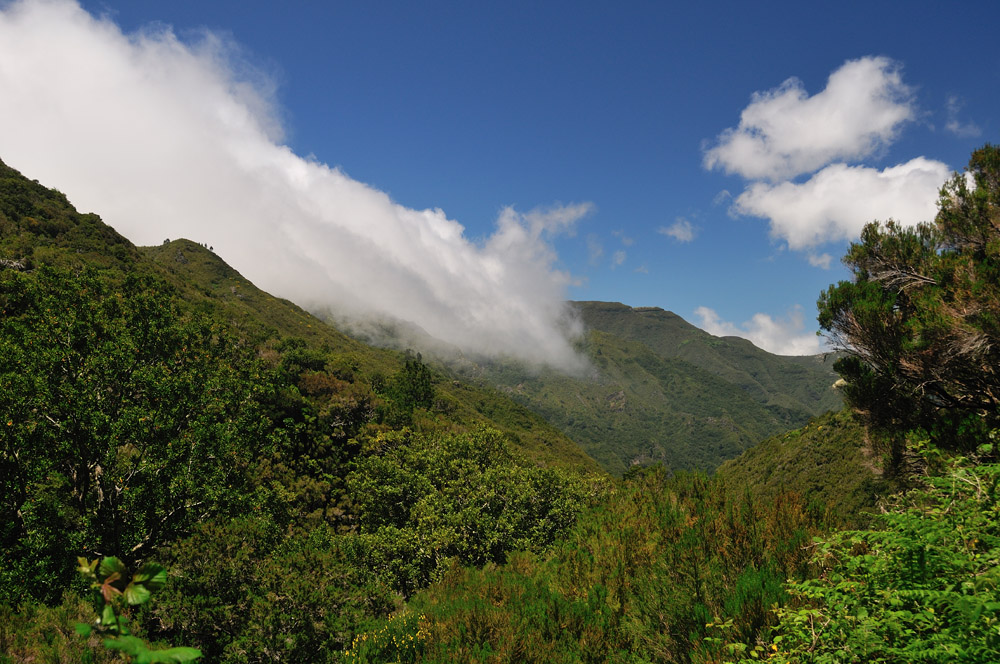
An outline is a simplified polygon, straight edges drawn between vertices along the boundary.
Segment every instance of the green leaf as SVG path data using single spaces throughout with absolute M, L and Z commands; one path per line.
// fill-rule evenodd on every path
M 83 637 L 89 637 L 92 632 L 93 627 L 91 625 L 83 623 L 76 623 L 74 627 L 77 634 Z
M 102 614 L 100 620 L 100 624 L 104 626 L 113 626 L 115 623 L 115 614 L 113 608 L 110 604 L 106 604 L 103 608 Z
M 100 568 L 100 574 L 106 577 L 116 573 L 123 576 L 126 572 L 126 569 L 123 563 L 116 557 L 110 556 L 105 558 L 101 561 Z
M 167 649 L 151 651 L 152 657 L 152 662 L 181 663 L 194 661 L 201 658 L 202 654 L 200 650 L 196 648 L 184 647 L 175 647 Z
M 157 592 L 163 588 L 167 580 L 167 571 L 163 566 L 156 563 L 146 563 L 140 569 L 133 578 L 133 583 L 141 583 L 151 592 Z
M 149 650 L 142 640 L 133 636 L 123 636 L 116 639 L 106 639 L 102 642 L 107 649 L 120 651 L 135 657 L 139 655 L 144 650 Z
M 126 588 L 124 592 L 125 600 L 131 605 L 137 605 L 142 604 L 149 600 L 152 593 L 144 584 L 133 581 Z

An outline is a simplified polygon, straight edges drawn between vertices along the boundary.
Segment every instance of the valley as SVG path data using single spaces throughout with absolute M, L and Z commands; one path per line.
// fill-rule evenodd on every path
M 79 214 L 64 196 L 0 163 L 0 661 L 121 661 L 119 651 L 136 661 L 303 662 L 618 662 L 827 661 L 819 655 L 850 651 L 854 660 L 907 661 L 920 648 L 928 661 L 987 661 L 998 649 L 996 498 L 996 384 L 990 372 L 998 297 L 995 276 L 998 151 L 987 145 L 969 163 L 979 188 L 973 196 L 958 175 L 934 227 L 870 226 L 848 255 L 856 279 L 830 287 L 820 298 L 820 325 L 850 342 L 827 356 L 785 357 L 764 352 L 741 338 L 710 336 L 669 311 L 603 302 L 571 302 L 587 333 L 575 343 L 589 368 L 577 376 L 508 359 L 482 360 L 367 345 L 290 302 L 261 291 L 207 247 L 184 238 L 137 248 L 93 214 Z M 921 289 L 899 288 L 894 276 L 906 260 L 925 273 Z M 834 627 L 816 633 L 814 617 Z

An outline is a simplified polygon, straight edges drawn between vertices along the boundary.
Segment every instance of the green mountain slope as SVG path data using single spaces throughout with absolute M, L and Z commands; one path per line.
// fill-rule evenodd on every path
M 318 365 L 367 389 L 388 379 L 406 364 L 403 353 L 373 348 L 347 336 L 287 300 L 276 298 L 256 287 L 207 248 L 187 240 L 177 240 L 155 247 L 137 248 L 101 220 L 97 214 L 80 214 L 62 194 L 27 178 L 0 161 L 0 269 L 28 271 L 47 264 L 77 270 L 96 269 L 113 282 L 143 274 L 171 285 L 177 303 L 185 310 L 209 316 L 261 348 L 261 354 L 277 357 L 281 340 L 301 340 L 307 348 L 323 357 Z M 536 414 L 489 387 L 466 384 L 438 374 L 433 376 L 435 397 L 432 407 L 418 410 L 412 426 L 420 430 L 464 431 L 482 425 L 492 426 L 507 434 L 517 450 L 539 464 L 564 466 L 597 473 L 600 467 L 564 434 Z
M 577 302 L 577 306 L 588 328 L 602 331 L 645 344 L 660 356 L 680 359 L 718 376 L 727 382 L 738 386 L 759 402 L 815 415 L 840 408 L 841 397 L 829 388 L 836 375 L 832 369 L 832 361 L 819 356 L 788 357 L 775 355 L 759 349 L 746 339 L 735 337 L 715 337 L 688 323 L 674 313 L 653 307 L 633 308 L 617 303 L 595 302 Z
M 122 271 L 132 269 L 139 260 L 139 252 L 129 241 L 103 222 L 96 214 L 80 214 L 69 202 L 63 194 L 26 178 L 0 161 L 0 269 L 30 270 L 39 265 L 57 265 L 76 268 L 89 267 Z
M 723 463 L 716 472 L 716 477 L 731 492 L 749 491 L 757 500 L 772 501 L 783 493 L 791 491 L 799 494 L 808 505 L 828 511 L 836 522 L 857 525 L 862 514 L 873 509 L 878 498 L 888 493 L 890 487 L 880 471 L 880 459 L 874 456 L 867 445 L 867 435 L 864 428 L 847 409 L 815 418 L 802 428 L 772 437 L 747 450 L 739 457 Z
M 831 387 L 837 377 L 822 357 L 788 358 L 761 351 L 743 338 L 717 338 L 687 323 L 677 315 L 657 308 L 634 309 L 618 303 L 575 302 L 589 333 L 581 347 L 594 368 L 586 377 L 572 377 L 551 370 L 540 371 L 507 361 L 479 367 L 458 367 L 457 371 L 496 385 L 567 433 L 610 472 L 621 474 L 633 465 L 661 462 L 670 468 L 711 470 L 766 437 L 804 425 L 811 417 L 841 407 L 840 396 Z

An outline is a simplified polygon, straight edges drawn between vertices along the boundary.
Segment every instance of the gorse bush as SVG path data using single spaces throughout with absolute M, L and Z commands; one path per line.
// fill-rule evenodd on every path
M 427 635 L 423 625 L 426 617 L 410 612 L 403 612 L 393 615 L 373 630 L 360 633 L 355 637 L 350 647 L 343 654 L 343 661 L 349 663 L 374 662 L 394 662 L 400 664 L 405 664 L 418 661 L 423 653 L 423 642 Z

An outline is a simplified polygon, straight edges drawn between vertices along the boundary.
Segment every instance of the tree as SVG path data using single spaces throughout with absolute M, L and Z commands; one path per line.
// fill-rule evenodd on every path
M 388 406 L 383 414 L 385 420 L 393 426 L 404 426 L 412 423 L 414 410 L 418 408 L 430 409 L 434 400 L 434 391 L 431 371 L 423 362 L 419 352 L 415 357 L 407 350 L 403 368 L 392 376 L 382 389 L 383 395 L 388 400 Z
M 973 153 L 965 175 L 956 174 L 941 190 L 936 220 L 907 229 L 894 221 L 867 224 L 858 243 L 853 243 L 844 259 L 854 278 L 830 287 L 819 299 L 819 321 L 837 349 L 848 353 L 835 367 L 847 382 L 845 398 L 879 432 L 901 432 L 922 428 L 939 446 L 970 450 L 988 429 L 1000 426 L 1000 256 L 1000 148 L 987 145 Z M 889 443 L 890 460 L 897 466 L 902 461 L 902 436 L 893 434 Z
M 46 268 L 33 273 L 0 272 L 0 513 L 0 589 L 15 594 L 25 585 L 52 600 L 67 582 L 65 561 L 80 553 L 120 552 L 128 564 L 141 559 L 156 545 L 188 531 L 193 524 L 221 510 L 238 511 L 241 494 L 234 488 L 248 483 L 248 469 L 257 456 L 267 423 L 258 406 L 263 386 L 254 352 L 204 321 L 181 318 L 161 284 L 150 278 L 130 277 L 120 284 L 99 273 L 74 274 Z

